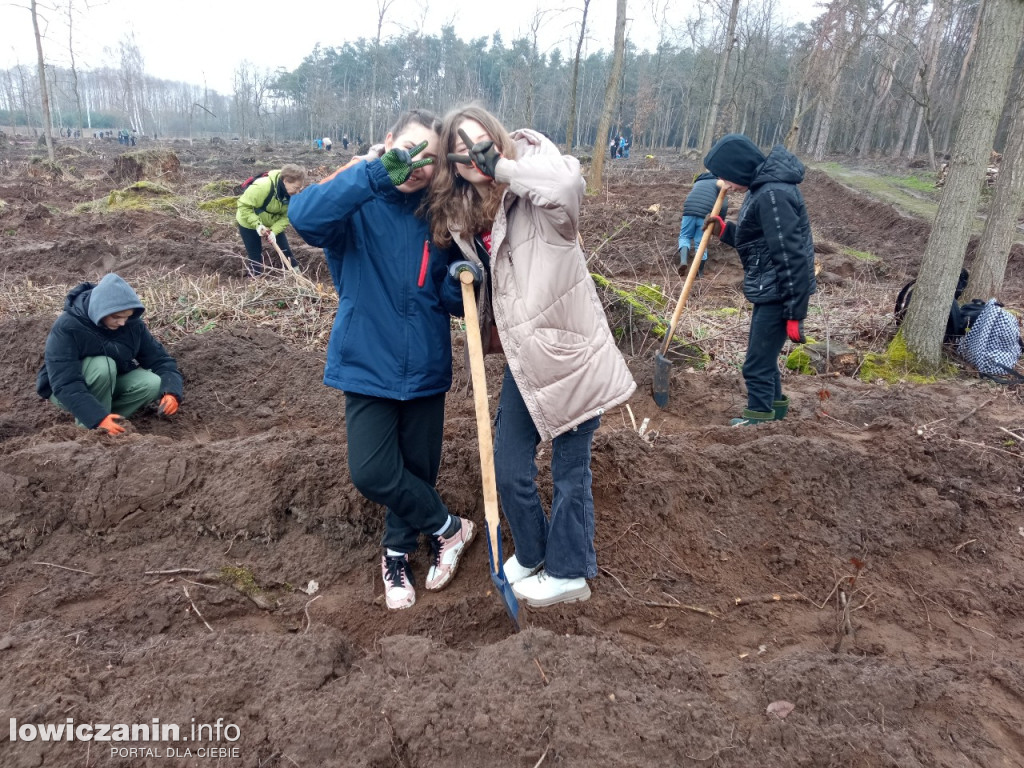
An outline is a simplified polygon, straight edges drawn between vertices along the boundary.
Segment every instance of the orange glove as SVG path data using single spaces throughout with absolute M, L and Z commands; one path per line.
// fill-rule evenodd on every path
M 179 402 L 176 396 L 172 394 L 165 394 L 160 399 L 157 412 L 160 415 L 170 416 L 177 412 L 179 406 Z
M 111 413 L 103 419 L 97 428 L 105 430 L 112 435 L 116 435 L 124 433 L 126 429 L 123 425 L 124 422 L 123 417 L 117 414 Z

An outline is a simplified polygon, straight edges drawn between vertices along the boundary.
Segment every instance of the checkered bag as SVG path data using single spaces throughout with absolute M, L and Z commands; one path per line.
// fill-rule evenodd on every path
M 994 299 L 990 299 L 957 344 L 957 351 L 964 360 L 984 375 L 999 376 L 1013 375 L 1015 367 L 1024 349 L 1024 343 L 1021 339 L 1019 322 L 1015 316 L 1005 309 Z

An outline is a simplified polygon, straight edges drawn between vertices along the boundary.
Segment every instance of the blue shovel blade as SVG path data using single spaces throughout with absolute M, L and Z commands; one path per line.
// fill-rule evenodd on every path
M 505 576 L 503 569 L 503 558 L 500 525 L 495 530 L 495 538 L 497 542 L 497 554 L 493 551 L 491 543 L 491 536 L 487 536 L 490 569 L 491 577 L 495 587 L 513 624 L 515 631 L 519 631 L 519 623 L 518 619 L 519 607 L 518 601 L 512 589 Z

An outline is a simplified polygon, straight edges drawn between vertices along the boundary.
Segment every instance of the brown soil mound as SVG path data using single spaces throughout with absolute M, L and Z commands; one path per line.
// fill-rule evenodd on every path
M 852 378 L 785 375 L 794 406 L 787 420 L 748 430 L 724 426 L 746 403 L 739 372 L 745 328 L 735 253 L 716 245 L 683 327 L 705 357 L 703 371 L 675 365 L 669 408 L 658 411 L 650 396 L 653 340 L 640 325 L 622 342 L 640 388 L 626 408 L 607 414 L 595 440 L 593 466 L 600 571 L 589 602 L 520 612 L 524 629 L 516 635 L 487 576 L 487 546 L 477 541 L 452 585 L 399 614 L 386 611 L 377 566 L 383 514 L 349 483 L 342 394 L 322 385 L 323 340 L 303 343 L 270 327 L 220 324 L 202 333 L 164 333 L 186 377 L 186 401 L 173 419 L 144 411 L 118 439 L 80 429 L 33 392 L 44 341 L 61 304 L 39 286 L 68 286 L 115 269 L 132 283 L 159 270 L 240 279 L 242 248 L 232 223 L 148 211 L 73 215 L 71 209 L 116 187 L 107 174 L 117 150 L 106 142 L 74 158 L 85 181 L 52 185 L 13 171 L 1 186 L 5 288 L 24 309 L 0 319 L 0 723 L 16 719 L 16 739 L 0 741 L 0 766 L 24 766 L 640 766 L 1024 766 L 1024 518 L 1021 514 L 1024 412 L 1019 394 L 968 376 L 927 386 L 867 384 Z M 923 252 L 929 224 L 904 217 L 812 171 L 803 186 L 825 269 L 818 322 L 858 349 L 880 348 L 891 333 L 890 301 Z M 582 230 L 592 266 L 623 284 L 658 283 L 673 302 L 681 283 L 673 263 L 679 219 L 694 164 L 649 168 L 615 162 L 606 191 L 586 201 Z M 449 396 L 440 492 L 452 511 L 483 523 L 473 405 L 465 395 L 461 332 L 455 332 L 455 386 Z M 253 161 L 281 164 L 288 148 L 208 147 L 178 145 L 183 188 L 250 175 Z M 180 725 L 179 741 L 43 741 L 34 731 L 71 720 L 76 724 Z M 293 237 L 301 257 L 322 275 L 322 256 Z M 722 307 L 740 311 L 736 325 L 709 326 Z M 539 483 L 550 501 L 548 454 L 541 448 Z M 488 368 L 494 406 L 501 360 L 490 358 Z M 26 148 L 3 149 L 15 170 L 25 164 Z M 767 712 L 779 700 L 794 705 L 785 717 Z M 880 263 L 858 261 L 849 250 L 873 252 Z M 413 563 L 419 581 L 428 567 L 422 552 Z M 295 158 L 310 165 L 321 158 L 299 149 Z M 1019 264 L 1007 289 L 1020 296 Z

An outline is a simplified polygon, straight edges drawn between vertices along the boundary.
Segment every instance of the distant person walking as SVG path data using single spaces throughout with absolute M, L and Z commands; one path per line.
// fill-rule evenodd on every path
M 289 164 L 278 170 L 272 170 L 265 177 L 257 179 L 248 186 L 237 201 L 236 220 L 247 254 L 247 268 L 249 277 L 259 277 L 263 272 L 262 250 L 264 241 L 271 245 L 274 241 L 293 266 L 300 267 L 291 249 L 284 231 L 289 226 L 288 209 L 290 198 L 306 186 L 306 170 L 301 166 Z
M 324 137 L 322 140 L 324 150 L 330 152 L 332 148 L 333 143 L 330 137 Z
M 694 250 L 698 240 L 698 232 L 702 233 L 705 218 L 711 213 L 718 196 L 717 178 L 713 173 L 705 172 L 696 177 L 692 188 L 685 198 L 678 242 L 678 268 L 681 274 L 685 274 L 690 257 L 694 254 Z M 720 215 L 723 220 L 726 216 L 728 211 L 728 197 L 723 200 Z M 697 275 L 702 277 L 708 256 L 706 249 Z
M 168 416 L 175 414 L 182 399 L 183 380 L 175 361 L 151 334 L 143 320 L 144 306 L 135 291 L 117 274 L 109 273 L 96 284 L 83 282 L 67 294 L 63 312 L 52 327 L 46 340 L 44 363 L 37 374 L 37 394 L 73 415 L 78 426 L 89 429 L 102 429 L 114 435 L 126 432 L 123 421 L 151 402 L 159 400 L 157 413 Z

